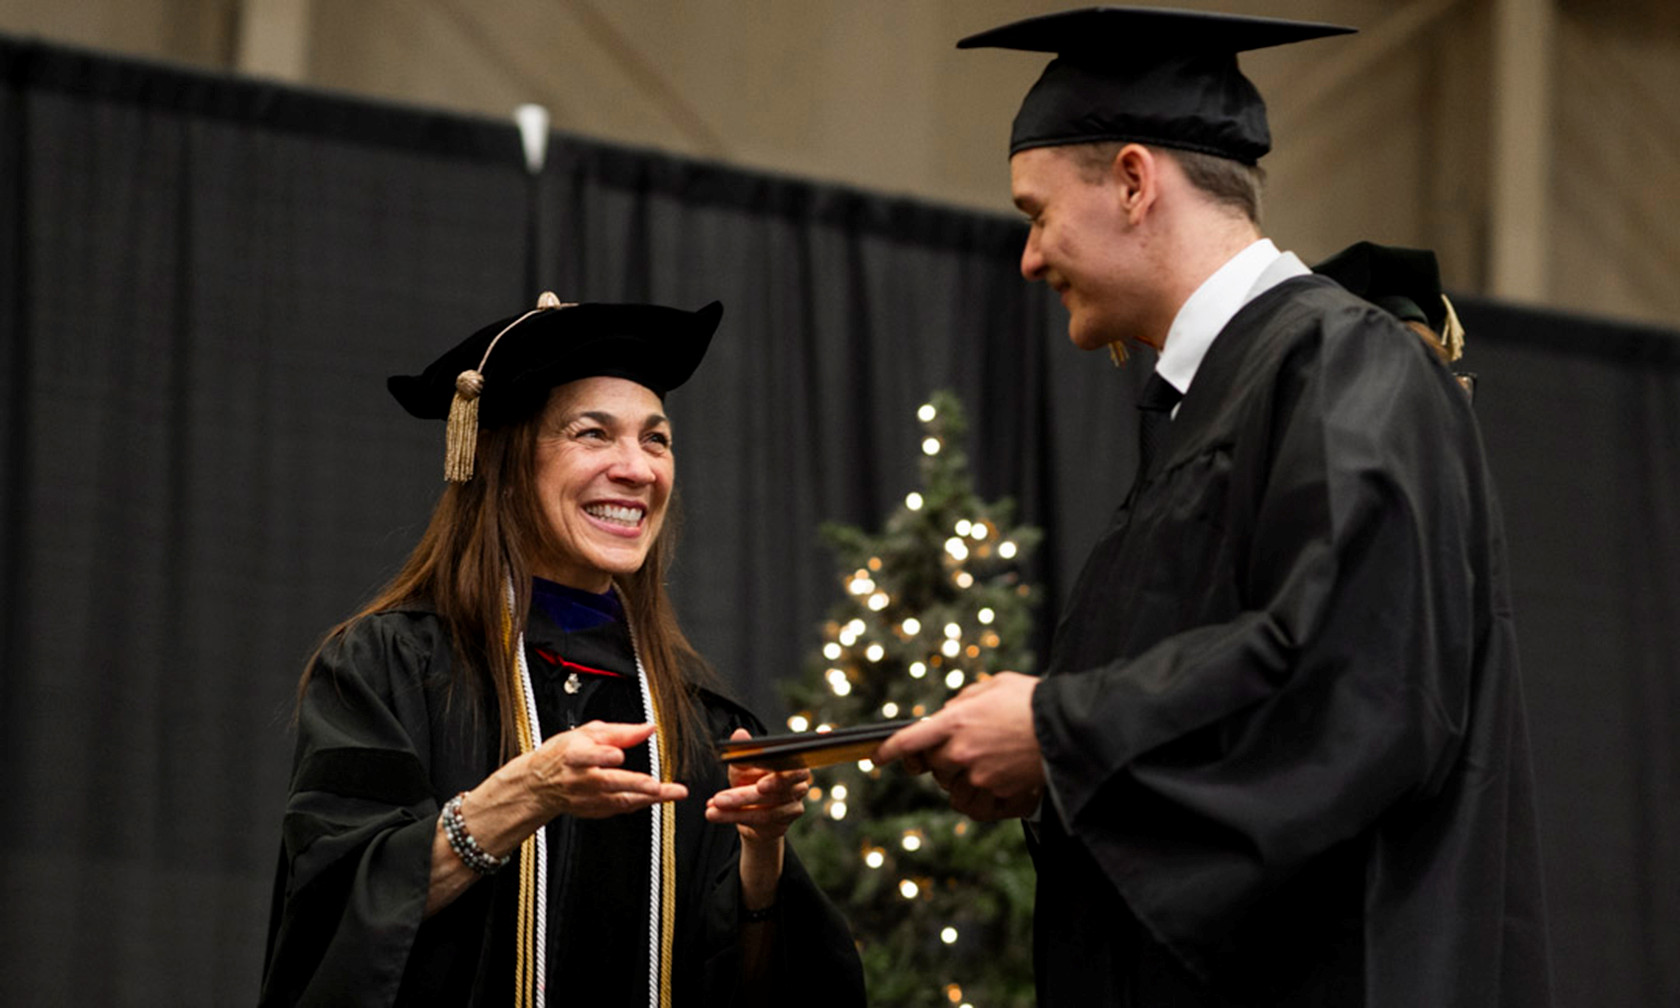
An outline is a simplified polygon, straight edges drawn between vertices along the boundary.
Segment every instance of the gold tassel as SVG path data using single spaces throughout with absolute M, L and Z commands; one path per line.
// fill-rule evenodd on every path
M 456 381 L 456 393 L 452 400 L 447 421 L 446 440 L 445 480 L 452 483 L 464 483 L 470 480 L 474 473 L 478 426 L 479 398 L 483 388 L 483 378 L 478 370 L 462 371 Z
M 492 339 L 481 360 L 478 369 L 461 372 L 456 381 L 456 393 L 452 400 L 447 420 L 446 443 L 445 480 L 452 483 L 466 483 L 474 475 L 478 425 L 479 399 L 485 386 L 482 371 L 487 364 L 490 354 L 502 337 L 527 318 L 544 311 L 577 306 L 576 303 L 561 302 L 553 292 L 545 291 L 539 296 L 537 308 L 525 313 L 508 325 Z
M 1115 367 L 1123 367 L 1128 357 L 1128 353 L 1122 341 L 1114 341 L 1107 344 L 1108 352 Z
M 1447 352 L 1449 362 L 1455 362 L 1462 357 L 1465 347 L 1465 331 L 1450 300 L 1442 293 L 1441 298 L 1446 311 L 1441 338 Z

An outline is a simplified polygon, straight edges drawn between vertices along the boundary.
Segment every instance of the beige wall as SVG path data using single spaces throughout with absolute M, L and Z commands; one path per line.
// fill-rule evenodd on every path
M 0 29 L 218 69 L 242 67 L 313 86 L 499 117 L 526 100 L 547 105 L 557 129 L 763 169 L 1001 212 L 1008 210 L 1005 140 L 1014 108 L 1044 62 L 1035 55 L 997 51 L 957 52 L 955 38 L 1013 18 L 1075 5 L 1073 0 L 79 0 L 0 0 Z M 1549 306 L 1680 326 L 1680 16 L 1675 0 L 1227 0 L 1186 6 L 1342 22 L 1363 28 L 1361 35 L 1248 54 L 1243 65 L 1269 99 L 1277 150 L 1263 162 L 1271 175 L 1266 229 L 1310 259 L 1362 238 L 1437 248 L 1449 287 L 1486 292 L 1495 250 L 1512 238 L 1492 230 L 1493 194 L 1510 185 L 1535 215 L 1520 222 L 1538 238 L 1540 275 L 1527 296 Z M 1493 151 L 1498 7 L 1515 3 L 1552 11 L 1551 56 L 1535 79 L 1549 80 L 1542 173 L 1515 171 Z

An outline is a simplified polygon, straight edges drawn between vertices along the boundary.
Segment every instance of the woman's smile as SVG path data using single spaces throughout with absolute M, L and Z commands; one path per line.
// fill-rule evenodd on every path
M 596 502 L 584 506 L 583 510 L 593 521 L 595 525 L 612 534 L 632 537 L 640 534 L 646 513 L 646 506 L 640 503 L 624 502 Z

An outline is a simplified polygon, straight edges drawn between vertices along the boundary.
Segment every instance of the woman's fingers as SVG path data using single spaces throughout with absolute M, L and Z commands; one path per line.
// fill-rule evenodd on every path
M 660 781 L 648 774 L 619 769 L 625 761 L 624 748 L 644 743 L 656 729 L 650 724 L 623 724 L 594 721 L 552 737 L 532 755 L 531 773 L 534 790 L 547 796 L 544 801 L 554 812 L 589 818 L 598 818 L 638 810 L 656 803 L 686 799 L 688 789 L 680 784 Z
M 775 772 L 760 772 L 736 786 L 716 793 L 708 802 L 706 817 L 710 822 L 735 824 L 747 836 L 760 840 L 770 840 L 782 836 L 790 825 L 803 814 L 805 799 L 811 785 L 811 775 L 807 769 Z
M 612 769 L 598 769 L 590 772 L 584 783 L 592 789 L 601 793 L 624 792 L 638 793 L 654 796 L 664 796 L 679 792 L 675 797 L 685 797 L 687 788 L 683 785 L 670 782 L 663 782 L 647 774 L 631 771 Z
M 732 781 L 733 786 L 714 795 L 710 803 L 723 808 L 738 808 L 782 804 L 792 801 L 802 801 L 811 787 L 811 775 L 807 769 L 771 772 L 758 771 L 743 781 Z
M 686 786 L 677 783 L 663 782 L 646 774 L 614 769 L 592 769 L 579 774 L 569 782 L 565 813 L 585 818 L 596 818 L 640 810 L 654 804 L 685 799 L 688 793 Z
M 599 746 L 609 746 L 614 749 L 627 749 L 638 746 L 654 736 L 655 724 L 623 724 L 613 721 L 589 721 L 563 734 L 575 734 L 579 738 L 588 739 Z
M 635 724 L 589 721 L 573 731 L 601 744 L 622 749 L 638 745 L 647 740 L 654 733 L 656 725 L 649 723 Z
M 577 739 L 560 751 L 560 759 L 567 767 L 578 769 L 616 767 L 624 763 L 624 753 L 623 749 L 607 745 L 594 744 L 586 739 Z
M 802 800 L 811 787 L 811 775 L 808 769 L 800 769 L 767 774 L 754 782 L 753 787 L 763 802 L 778 803 L 796 799 Z
M 643 810 L 653 805 L 682 799 L 687 796 L 686 788 L 680 785 L 663 784 L 656 790 L 651 791 L 636 789 L 582 792 L 569 803 L 568 814 L 581 818 L 600 818 Z
M 731 810 L 709 805 L 706 811 L 706 820 L 716 823 L 729 823 L 734 825 L 751 827 L 758 830 L 774 829 L 773 835 L 779 835 L 804 813 L 804 805 L 801 801 L 778 806 L 756 806 Z

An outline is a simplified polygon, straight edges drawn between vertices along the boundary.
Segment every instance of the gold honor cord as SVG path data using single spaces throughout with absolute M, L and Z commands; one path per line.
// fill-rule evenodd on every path
M 538 957 L 536 921 L 539 901 L 543 896 L 538 881 L 538 869 L 541 856 L 539 837 L 543 827 L 521 842 L 519 862 L 520 873 L 516 923 L 515 976 L 515 1008 L 537 1008 L 537 963 Z M 516 706 L 516 732 L 519 749 L 523 755 L 534 750 L 532 723 L 528 713 L 529 698 L 524 675 L 515 674 L 519 702 Z M 510 649 L 523 646 L 522 634 L 515 643 L 511 602 L 504 611 L 503 630 L 504 645 Z
M 655 812 L 662 817 L 661 843 L 661 908 L 659 1008 L 671 1008 L 671 970 L 674 929 L 675 891 L 675 835 L 676 825 L 674 802 L 665 802 L 655 807 Z M 661 780 L 669 783 L 672 779 L 668 763 L 662 762 Z M 663 747 L 667 755 L 671 752 L 670 746 L 663 745 L 664 730 L 662 726 L 659 733 Z

